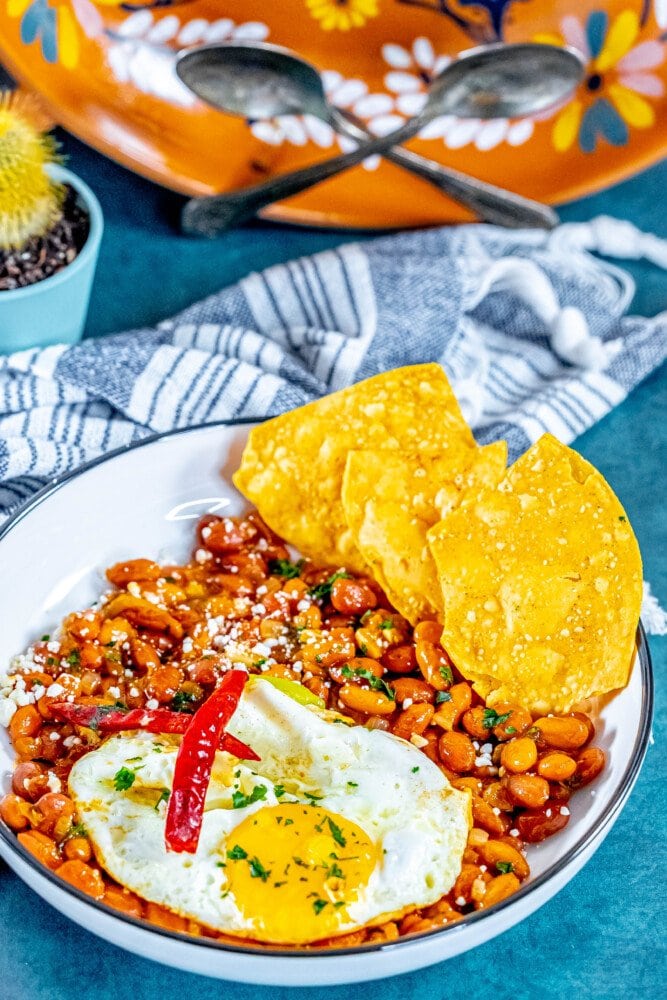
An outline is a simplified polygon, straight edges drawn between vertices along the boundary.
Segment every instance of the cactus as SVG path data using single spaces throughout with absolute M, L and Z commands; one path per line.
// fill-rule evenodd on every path
M 44 133 L 38 105 L 27 95 L 5 92 L 0 94 L 0 250 L 20 250 L 31 238 L 45 235 L 60 217 L 64 194 L 64 187 L 52 180 L 46 169 L 47 165 L 59 161 L 55 139 Z

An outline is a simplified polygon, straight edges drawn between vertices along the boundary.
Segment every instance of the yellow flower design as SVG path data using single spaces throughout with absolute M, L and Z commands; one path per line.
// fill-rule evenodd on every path
M 660 42 L 651 40 L 636 44 L 640 31 L 640 23 L 636 11 L 623 10 L 609 24 L 606 12 L 594 10 L 583 25 L 572 15 L 562 21 L 562 34 L 541 35 L 535 40 L 563 45 L 569 44 L 583 53 L 587 61 L 586 77 L 578 95 L 561 110 L 554 123 L 552 138 L 555 149 L 559 152 L 568 151 L 577 140 L 582 152 L 595 152 L 599 136 L 616 146 L 626 145 L 629 140 L 629 128 L 649 128 L 655 123 L 655 112 L 647 97 L 661 97 L 663 90 L 662 81 L 649 71 L 663 63 L 664 49 Z
M 378 0 L 306 0 L 306 6 L 312 15 L 319 23 L 321 28 L 326 31 L 336 30 L 347 31 L 351 28 L 361 27 L 370 19 L 378 16 Z

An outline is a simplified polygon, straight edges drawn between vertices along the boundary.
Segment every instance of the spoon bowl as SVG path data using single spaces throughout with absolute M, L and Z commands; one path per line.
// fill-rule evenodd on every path
M 328 106 L 320 75 L 310 63 L 277 46 L 243 41 L 206 46 L 189 51 L 180 57 L 176 66 L 177 75 L 198 97 L 214 107 L 244 118 L 261 120 L 285 115 L 310 113 L 328 119 Z

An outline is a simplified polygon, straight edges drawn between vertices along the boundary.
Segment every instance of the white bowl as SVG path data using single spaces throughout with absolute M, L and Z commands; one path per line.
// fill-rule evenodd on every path
M 0 533 L 0 564 L 5 582 L 0 600 L 0 663 L 4 663 L 41 633 L 51 631 L 68 611 L 88 605 L 104 588 L 103 569 L 122 558 L 143 556 L 171 561 L 185 559 L 192 545 L 195 519 L 207 511 L 241 512 L 246 504 L 231 484 L 230 473 L 237 467 L 250 424 L 236 423 L 195 428 L 152 438 L 98 460 L 53 483 L 34 498 Z M 570 799 L 572 817 L 566 829 L 542 844 L 529 848 L 531 878 L 514 896 L 492 908 L 471 915 L 456 924 L 389 944 L 315 952 L 286 952 L 238 947 L 166 931 L 109 909 L 60 880 L 23 849 L 12 832 L 0 822 L 0 855 L 42 898 L 88 930 L 135 953 L 181 969 L 237 981 L 269 985 L 312 986 L 365 981 L 410 971 L 450 958 L 495 937 L 535 911 L 570 880 L 598 848 L 618 816 L 632 789 L 647 747 L 652 713 L 652 678 L 647 642 L 640 628 L 637 654 L 629 685 L 607 704 L 594 741 L 607 751 L 608 764 L 599 779 Z M 0 786 L 3 793 L 9 787 L 12 755 L 5 730 L 0 736 Z

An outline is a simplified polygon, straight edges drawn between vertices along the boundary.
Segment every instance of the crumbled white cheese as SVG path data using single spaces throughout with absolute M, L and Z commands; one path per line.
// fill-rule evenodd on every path
M 60 780 L 54 772 L 50 771 L 49 770 L 47 778 L 47 785 L 51 792 L 57 793 L 62 790 L 62 784 Z

